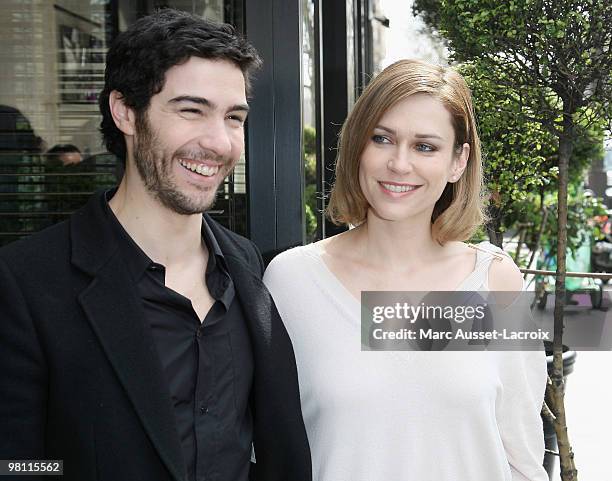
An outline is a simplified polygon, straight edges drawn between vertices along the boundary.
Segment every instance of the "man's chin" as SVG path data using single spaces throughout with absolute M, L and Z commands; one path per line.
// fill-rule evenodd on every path
M 178 214 L 187 216 L 194 215 L 200 215 L 209 210 L 213 207 L 216 195 L 211 199 L 199 198 L 201 199 L 191 199 L 182 194 L 171 193 L 169 196 L 168 193 L 159 193 L 157 196 L 158 201 L 166 208 Z

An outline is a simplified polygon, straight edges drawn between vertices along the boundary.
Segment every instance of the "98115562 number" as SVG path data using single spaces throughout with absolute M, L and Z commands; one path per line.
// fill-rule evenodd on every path
M 0 476 L 5 475 L 17 475 L 21 474 L 25 475 L 35 473 L 39 475 L 63 475 L 63 460 L 0 460 Z

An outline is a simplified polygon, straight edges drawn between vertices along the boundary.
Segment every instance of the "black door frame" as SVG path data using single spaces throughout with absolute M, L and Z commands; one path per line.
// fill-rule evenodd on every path
M 253 85 L 247 140 L 248 159 L 247 164 L 249 234 L 267 259 L 283 249 L 302 244 L 304 240 L 302 134 L 301 26 L 299 1 L 275 0 L 245 0 L 245 32 L 248 39 L 258 50 L 264 61 L 262 69 L 258 72 Z
M 250 238 L 257 244 L 267 260 L 290 247 L 303 244 L 305 238 L 304 215 L 304 180 L 302 126 L 302 26 L 299 0 L 244 0 L 244 28 L 247 38 L 258 50 L 265 63 L 253 83 L 254 96 L 250 101 L 252 109 L 249 115 L 247 141 L 248 222 Z M 356 97 L 371 74 L 370 0 L 315 0 L 315 87 L 318 175 L 319 192 L 327 194 L 334 180 L 333 172 L 339 130 Z M 317 238 L 323 238 L 345 230 L 327 221 L 318 223 Z M 349 14 L 354 26 L 354 35 L 348 38 L 347 22 L 338 19 L 348 19 Z M 354 80 L 354 89 L 349 87 L 349 74 Z M 327 201 L 322 199 L 319 208 L 323 210 Z
M 319 10 L 320 32 L 317 37 L 320 43 L 317 49 L 319 56 L 317 63 L 320 69 L 317 79 L 319 83 L 316 90 L 321 93 L 317 103 L 317 132 L 319 139 L 321 166 L 318 181 L 322 195 L 321 210 L 325 210 L 329 192 L 335 180 L 334 172 L 338 138 L 342 125 L 359 94 L 365 87 L 373 71 L 370 13 L 370 0 L 327 1 L 316 0 Z M 344 231 L 346 227 L 336 225 L 326 218 L 319 225 L 318 238 L 325 238 Z M 350 38 L 347 23 L 350 18 L 353 25 L 353 34 Z M 346 22 L 338 22 L 338 18 L 345 18 Z

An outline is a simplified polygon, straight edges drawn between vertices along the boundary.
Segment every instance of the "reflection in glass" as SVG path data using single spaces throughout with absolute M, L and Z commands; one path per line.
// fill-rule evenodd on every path
M 317 188 L 316 124 L 315 83 L 315 31 L 314 26 L 315 18 L 315 11 L 314 0 L 301 0 L 303 33 L 302 49 L 303 109 L 303 139 L 304 183 L 304 212 L 306 239 L 306 244 L 316 240 L 318 222 L 322 220 L 317 208 L 317 196 L 320 195 Z
M 115 185 L 121 177 L 121 165 L 103 147 L 98 129 L 100 121 L 97 96 L 103 86 L 105 54 L 113 37 L 138 18 L 151 12 L 159 6 L 168 6 L 198 14 L 215 21 L 227 21 L 242 29 L 242 3 L 235 0 L 176 0 L 168 2 L 153 0 L 134 1 L 126 0 L 39 0 L 35 1 L 5 2 L 0 20 L 0 53 L 3 69 L 0 79 L 0 246 L 66 218 L 84 203 L 94 191 Z M 221 223 L 241 234 L 247 234 L 245 160 L 243 156 L 233 175 L 221 187 L 213 214 Z

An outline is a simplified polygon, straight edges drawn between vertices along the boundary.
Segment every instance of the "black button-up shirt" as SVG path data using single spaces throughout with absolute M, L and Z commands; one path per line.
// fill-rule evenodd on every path
M 165 374 L 174 408 L 177 428 L 182 445 L 189 481 L 246 481 L 248 476 L 252 435 L 252 419 L 248 403 L 253 373 L 252 353 L 244 316 L 220 248 L 204 218 L 202 224 L 202 238 L 209 252 L 208 262 L 203 275 L 214 304 L 203 319 L 199 319 L 189 299 L 165 286 L 165 269 L 163 265 L 153 262 L 138 246 L 123 228 L 105 200 L 104 207 L 119 244 L 119 248 L 143 304 L 146 320 L 150 326 Z M 114 192 L 110 191 L 105 197 L 109 200 Z

